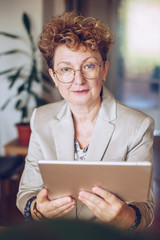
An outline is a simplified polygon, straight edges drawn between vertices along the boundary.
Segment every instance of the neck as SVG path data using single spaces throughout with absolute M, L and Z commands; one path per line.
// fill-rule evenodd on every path
M 91 105 L 85 106 L 87 105 L 83 106 L 79 106 L 75 105 L 77 106 L 70 105 L 70 107 L 73 117 L 74 123 L 79 124 L 84 124 L 95 122 L 96 119 L 101 105 L 101 98 L 96 104 L 89 106 Z
M 97 116 L 101 105 L 101 99 L 94 104 L 95 105 L 89 106 L 77 107 L 70 106 L 71 111 L 73 116 L 74 128 L 75 132 L 75 136 L 77 139 L 79 143 L 81 148 L 83 148 L 87 146 L 90 142 L 91 137 L 93 133 L 94 128 L 96 123 Z

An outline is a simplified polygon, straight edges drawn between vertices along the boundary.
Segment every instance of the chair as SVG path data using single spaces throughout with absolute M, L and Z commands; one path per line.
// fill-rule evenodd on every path
M 20 156 L 1 156 L 0 159 L 0 180 L 9 178 L 20 171 L 22 168 L 24 164 L 24 157 Z
M 22 156 L 0 156 L 0 224 L 2 225 L 6 218 L 7 218 L 6 213 L 6 207 L 5 207 L 8 203 L 7 199 L 10 193 L 10 184 L 11 178 L 15 176 L 18 177 L 18 181 L 19 179 L 21 170 L 23 169 L 24 163 L 24 157 Z

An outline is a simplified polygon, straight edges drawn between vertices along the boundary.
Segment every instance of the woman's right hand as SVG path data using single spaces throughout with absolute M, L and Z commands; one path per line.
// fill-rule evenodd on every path
M 46 218 L 60 218 L 64 216 L 73 210 L 75 206 L 75 201 L 72 197 L 68 196 L 61 198 L 53 200 L 50 200 L 48 197 L 48 193 L 47 189 L 44 188 L 39 192 L 35 201 L 32 202 L 31 207 L 31 211 L 32 217 L 36 220 L 38 220 L 33 211 L 33 207 L 36 200 L 37 206 L 36 204 L 36 206 L 37 210 Z

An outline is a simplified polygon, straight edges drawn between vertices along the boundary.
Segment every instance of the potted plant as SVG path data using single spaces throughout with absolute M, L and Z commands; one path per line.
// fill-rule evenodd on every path
M 6 75 L 6 77 L 9 82 L 9 89 L 13 88 L 17 82 L 19 83 L 16 92 L 15 96 L 10 96 L 1 107 L 1 110 L 5 109 L 12 99 L 15 99 L 15 109 L 21 112 L 21 122 L 16 125 L 18 129 L 20 143 L 25 145 L 29 143 L 30 131 L 28 119 L 28 111 L 31 100 L 33 102 L 36 108 L 49 102 L 37 92 L 37 86 L 47 93 L 47 94 L 51 94 L 51 89 L 49 86 L 54 86 L 48 74 L 44 70 L 39 69 L 37 61 L 37 55 L 38 47 L 35 43 L 31 31 L 31 23 L 29 18 L 27 14 L 23 13 L 22 17 L 22 21 L 26 32 L 27 33 L 29 46 L 28 51 L 20 49 L 13 49 L 0 53 L 0 57 L 6 55 L 10 56 L 17 54 L 23 54 L 29 58 L 29 64 L 25 64 L 21 64 L 17 67 L 10 68 L 1 72 L 0 71 L 0 75 Z M 1 35 L 15 41 L 18 40 L 25 41 L 25 39 L 21 36 L 16 35 L 5 32 L 0 32 L 0 36 Z M 26 129 L 21 131 L 22 127 Z M 29 128 L 29 130 L 25 131 Z M 27 71 L 26 69 L 27 66 Z

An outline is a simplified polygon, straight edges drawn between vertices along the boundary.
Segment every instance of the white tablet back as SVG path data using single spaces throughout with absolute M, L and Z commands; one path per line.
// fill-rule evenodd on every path
M 100 186 L 116 195 L 120 198 L 125 201 L 147 201 L 149 192 L 151 177 L 152 170 L 152 166 L 150 162 L 103 162 L 69 161 L 48 161 L 44 160 L 39 162 L 39 166 L 44 183 L 45 187 L 49 190 L 49 198 L 51 199 L 63 197 L 69 195 L 77 199 L 78 193 L 80 190 L 84 190 L 91 191 L 93 186 Z

